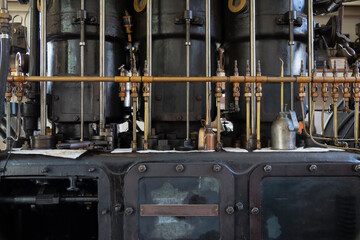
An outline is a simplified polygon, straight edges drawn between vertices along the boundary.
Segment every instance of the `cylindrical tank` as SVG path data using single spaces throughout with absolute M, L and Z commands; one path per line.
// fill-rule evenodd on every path
M 288 117 L 288 113 L 282 112 L 280 112 L 276 120 L 272 123 L 271 130 L 271 137 L 272 141 L 271 144 L 272 149 L 277 150 L 292 150 L 296 148 L 296 130 L 294 130 L 294 126 L 292 122 Z
M 47 36 L 48 76 L 80 76 L 80 24 L 77 18 L 77 13 L 80 8 L 80 1 L 66 0 L 49 0 L 47 8 Z M 64 138 L 80 138 L 80 83 L 72 83 L 52 82 L 48 87 L 52 100 L 48 110 L 49 118 L 57 124 L 60 133 L 64 134 Z M 106 5 L 106 26 L 105 33 L 106 37 L 105 50 L 106 61 L 105 64 L 105 76 L 113 76 L 119 74 L 118 67 L 125 62 L 126 57 L 125 46 L 126 37 L 124 33 L 122 21 L 122 16 L 128 5 L 128 1 L 124 0 L 107 0 Z M 95 0 L 85 0 L 85 7 L 87 15 L 85 30 L 85 76 L 99 76 L 99 1 Z M 118 85 L 114 83 L 105 83 L 105 116 L 107 122 L 121 122 L 124 114 L 124 107 L 118 96 Z M 99 83 L 85 83 L 84 100 L 85 98 L 84 113 L 85 127 L 90 123 L 99 122 Z M 85 128 L 85 136 L 87 134 L 86 127 Z
M 184 19 L 184 12 L 186 8 L 186 0 L 152 0 L 153 4 L 152 33 L 153 41 L 152 49 L 153 53 L 152 74 L 155 76 L 186 76 L 186 56 L 185 37 L 186 31 Z M 186 130 L 186 83 L 155 83 L 152 89 L 152 126 L 156 128 L 156 133 L 176 133 L 177 138 L 185 138 Z M 205 76 L 206 72 L 205 57 L 205 0 L 190 0 L 190 9 L 192 10 L 193 20 L 191 24 L 190 76 Z M 199 83 L 190 83 L 190 131 L 198 131 L 201 126 L 200 120 L 205 118 L 205 84 Z M 146 8 L 140 9 L 137 7 L 138 12 L 134 10 L 134 40 L 139 42 L 140 65 L 142 70 L 146 54 Z M 220 42 L 222 34 L 222 5 L 220 0 L 211 0 L 211 14 L 212 56 L 212 64 L 214 70 L 215 68 L 215 42 Z
M 271 1 L 265 0 L 256 0 L 256 58 L 261 61 L 261 66 L 262 74 L 268 76 L 280 76 L 281 72 L 281 64 L 280 57 L 284 62 L 284 75 L 290 75 L 290 49 L 288 44 L 289 40 L 289 22 L 284 17 L 289 10 L 289 0 L 283 0 Z M 230 11 L 228 2 L 232 0 L 227 0 L 225 10 L 224 41 L 226 64 L 225 68 L 227 75 L 233 75 L 234 61 L 238 60 L 240 74 L 245 74 L 246 70 L 246 60 L 250 60 L 249 10 L 248 1 L 242 10 L 236 12 Z M 306 64 L 307 55 L 306 42 L 307 31 L 306 8 L 305 0 L 293 0 L 293 9 L 297 12 L 297 16 L 300 20 L 301 26 L 296 23 L 294 29 L 295 41 L 293 59 L 293 71 L 294 75 L 299 75 L 301 66 L 301 59 Z M 271 122 L 275 120 L 276 116 L 280 111 L 280 84 L 263 84 L 263 95 L 261 103 L 261 112 L 262 130 L 266 140 L 271 136 L 270 130 Z M 240 112 L 230 114 L 226 117 L 233 122 L 235 132 L 239 135 L 245 134 L 245 109 L 244 86 L 242 85 L 241 89 L 240 108 Z M 232 95 L 232 84 L 227 84 L 226 89 L 226 105 L 230 111 L 230 106 L 234 106 L 234 99 Z M 285 94 L 284 101 L 290 109 L 290 84 L 285 84 Z M 300 109 L 300 103 L 296 99 L 297 87 L 295 86 L 294 94 L 295 98 L 295 110 Z

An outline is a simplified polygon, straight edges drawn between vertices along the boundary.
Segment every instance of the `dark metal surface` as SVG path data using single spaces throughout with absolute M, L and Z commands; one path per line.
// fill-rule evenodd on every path
M 284 62 L 284 76 L 290 76 L 290 59 L 288 58 L 290 51 L 288 43 L 289 41 L 289 26 L 285 25 L 277 24 L 276 19 L 282 16 L 289 11 L 289 0 L 277 1 L 269 1 L 257 0 L 256 3 L 256 59 L 261 61 L 262 75 L 279 76 L 281 72 L 281 63 L 279 58 L 282 58 Z M 246 60 L 250 59 L 249 28 L 249 14 L 247 11 L 234 14 L 226 7 L 224 11 L 225 22 L 229 24 L 225 25 L 224 34 L 225 60 L 225 70 L 228 75 L 233 75 L 234 61 L 238 60 L 239 69 L 240 75 L 244 75 L 246 68 Z M 270 123 L 273 121 L 280 110 L 280 84 L 272 84 L 274 85 L 263 84 L 263 96 L 261 100 L 261 110 L 262 132 L 266 137 L 270 137 Z M 300 74 L 301 60 L 306 61 L 306 40 L 307 30 L 305 1 L 293 1 L 294 10 L 297 11 L 297 17 L 302 20 L 302 25 L 294 27 L 294 35 L 295 39 L 293 71 L 294 75 Z M 235 130 L 238 134 L 245 134 L 245 109 L 244 86 L 241 84 L 240 112 L 229 114 L 228 119 L 233 121 Z M 232 94 L 233 84 L 227 84 L 226 89 L 226 108 L 230 110 L 230 105 L 234 106 L 234 99 Z M 290 107 L 290 84 L 285 84 L 284 89 L 285 94 L 284 99 L 284 103 Z M 300 102 L 295 100 L 295 110 L 300 114 Z
M 154 61 L 152 67 L 152 75 L 157 76 L 186 76 L 185 30 L 185 24 L 179 24 L 179 19 L 183 18 L 185 8 L 185 1 L 179 0 L 170 1 L 164 0 L 157 0 L 153 2 L 153 44 L 152 49 Z M 185 138 L 186 104 L 186 83 L 180 83 L 169 84 L 165 83 L 157 83 L 153 85 L 152 121 L 157 133 L 168 132 L 173 132 L 177 134 L 179 138 Z M 197 24 L 192 24 L 190 28 L 191 41 L 190 70 L 190 76 L 205 76 L 205 59 L 198 56 L 205 56 L 205 25 Z M 205 84 L 197 83 L 192 83 L 190 87 L 190 131 L 197 131 L 200 126 L 200 120 L 205 118 Z M 139 48 L 140 62 L 140 69 L 143 69 L 144 61 L 146 57 L 146 12 L 134 13 L 134 40 L 140 43 Z M 215 42 L 220 42 L 222 33 L 222 5 L 220 0 L 211 1 L 212 7 L 212 43 L 213 66 L 215 63 Z M 190 8 L 195 18 L 205 20 L 205 0 L 190 1 Z
M 221 186 L 219 212 L 222 239 L 250 239 L 250 228 L 252 232 L 251 238 L 258 236 L 256 229 L 261 232 L 261 214 L 264 210 L 261 204 L 261 182 L 264 177 L 274 177 L 278 176 L 307 178 L 308 177 L 317 177 L 321 179 L 327 177 L 333 177 L 358 176 L 359 155 L 342 152 L 320 153 L 231 153 L 221 152 L 217 153 L 151 154 L 96 154 L 88 152 L 76 160 L 42 156 L 11 155 L 7 163 L 7 153 L 0 153 L 0 169 L 5 169 L 0 174 L 1 180 L 11 179 L 15 181 L 23 179 L 51 179 L 75 177 L 80 178 L 93 178 L 98 179 L 98 239 L 104 240 L 113 239 L 137 239 L 139 215 L 138 183 L 144 179 L 160 178 L 169 179 L 209 177 L 219 179 Z M 301 195 L 304 201 L 309 201 L 311 196 Z M 182 171 L 177 171 L 179 164 L 183 167 Z M 326 227 L 322 223 L 318 221 L 318 226 Z M 331 215 L 335 222 L 337 216 Z M 330 190 L 332 186 L 325 186 Z M 319 217 L 322 212 L 318 212 Z
M 78 60 L 80 57 L 80 49 L 79 45 L 80 39 L 80 24 L 76 21 L 77 17 L 77 13 L 80 8 L 80 1 L 52 1 L 48 3 L 47 19 L 48 59 L 48 72 L 50 76 L 73 76 L 80 75 L 80 65 Z M 49 87 L 52 99 L 48 118 L 62 126 L 60 128 L 63 134 L 72 138 L 80 138 L 79 131 L 74 131 L 74 128 L 80 129 L 80 83 L 58 83 L 54 82 Z M 106 41 L 105 45 L 106 53 L 105 76 L 111 76 L 118 75 L 118 67 L 125 62 L 125 36 L 122 28 L 121 17 L 128 5 L 127 1 L 113 1 L 107 2 L 106 14 Z M 98 25 L 99 11 L 99 1 L 92 0 L 86 2 L 87 19 L 85 30 L 86 37 L 85 54 L 85 76 L 95 76 L 99 75 L 99 29 Z M 122 122 L 124 117 L 123 104 L 118 97 L 118 85 L 114 83 L 105 83 L 106 100 L 105 115 L 107 122 Z M 85 98 L 84 121 L 87 123 L 98 122 L 100 117 L 99 106 L 99 83 L 85 83 L 84 100 Z M 84 132 L 88 137 L 88 131 Z M 71 122 L 72 126 L 67 124 Z

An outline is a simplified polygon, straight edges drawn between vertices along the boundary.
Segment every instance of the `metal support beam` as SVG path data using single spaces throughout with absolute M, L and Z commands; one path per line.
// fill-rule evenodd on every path
M 42 76 L 46 76 L 46 53 L 47 55 L 46 48 L 46 25 L 46 0 L 41 0 L 41 21 L 40 25 L 41 25 L 40 31 L 41 39 L 41 48 L 40 50 L 41 54 L 40 60 L 41 58 L 40 69 L 40 75 Z M 41 102 L 41 112 L 40 117 L 41 115 L 40 123 L 41 121 L 40 128 L 40 133 L 42 136 L 46 135 L 47 118 L 46 113 L 46 102 L 47 88 L 47 84 L 45 81 L 40 83 L 41 93 L 40 92 Z

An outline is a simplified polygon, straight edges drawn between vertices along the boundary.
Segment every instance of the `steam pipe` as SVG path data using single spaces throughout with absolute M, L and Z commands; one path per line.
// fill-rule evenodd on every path
M 41 60 L 40 67 L 40 75 L 42 76 L 46 76 L 46 23 L 46 0 L 41 0 L 41 27 L 40 31 L 41 39 L 41 47 L 40 51 L 41 55 L 40 60 Z M 40 117 L 40 132 L 42 136 L 46 135 L 47 118 L 46 113 L 46 108 L 47 86 L 47 81 L 46 83 L 45 81 L 40 83 L 41 92 L 40 93 L 41 110 L 40 111 L 41 116 Z
M 31 6 L 30 23 L 30 60 L 29 75 L 32 76 L 38 76 L 39 74 L 40 59 L 39 42 L 39 13 L 37 9 L 37 1 L 30 1 Z M 35 89 L 39 87 L 37 86 L 36 85 Z
M 250 72 L 251 76 L 256 76 L 256 65 L 257 67 L 256 60 L 256 22 L 255 17 L 256 15 L 255 0 L 250 0 L 250 52 Z M 256 103 L 255 90 L 256 86 L 253 82 L 251 85 L 251 94 L 252 92 L 251 101 L 251 133 L 255 135 L 256 125 Z
M 147 0 L 147 72 L 148 76 L 152 76 L 152 0 Z M 147 123 L 148 135 L 151 135 L 151 127 L 152 115 L 151 117 L 152 111 L 152 87 L 150 82 L 149 87 L 148 107 L 147 114 L 148 112 L 147 119 L 148 119 Z
M 99 4 L 100 6 L 100 12 L 99 39 L 99 59 L 99 73 L 100 77 L 104 77 L 105 75 L 105 13 L 106 9 L 105 8 L 105 0 L 100 0 Z M 104 132 L 105 126 L 105 104 L 104 94 L 105 86 L 104 82 L 100 82 L 100 88 L 99 99 L 100 109 L 99 107 L 100 114 L 100 118 L 99 122 L 100 128 L 100 134 L 101 136 Z

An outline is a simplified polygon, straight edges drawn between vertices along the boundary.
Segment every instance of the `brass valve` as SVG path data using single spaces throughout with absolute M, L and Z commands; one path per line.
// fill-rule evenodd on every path
M 353 91 L 354 95 L 354 98 L 355 102 L 359 102 L 360 100 L 360 84 L 359 82 L 355 82 L 354 85 Z M 355 69 L 354 70 L 354 74 L 355 78 L 359 78 L 359 71 L 358 66 L 356 61 Z
M 333 100 L 335 104 L 338 100 L 339 96 L 339 83 L 334 82 L 332 85 L 332 93 L 331 95 L 333 99 Z M 334 78 L 337 77 L 337 69 L 336 60 L 334 64 L 334 69 L 333 74 Z
M 259 82 L 257 82 L 256 85 L 256 94 L 255 92 L 256 99 L 257 101 L 261 101 L 262 95 L 262 84 Z M 259 77 L 261 77 L 261 71 L 260 60 L 258 60 L 257 68 L 257 72 L 256 76 Z
M 321 89 L 323 101 L 326 102 L 327 102 L 329 96 L 328 89 L 328 83 L 324 83 L 326 82 L 322 83 L 322 89 Z M 323 72 L 322 76 L 325 77 L 326 77 L 326 61 L 324 61 Z
M 5 95 L 6 101 L 9 102 L 11 101 L 13 88 L 13 83 L 8 81 L 7 84 Z
M 351 96 L 350 87 L 350 83 L 344 83 L 343 88 L 343 95 L 345 106 L 343 111 L 345 112 L 349 112 L 349 101 Z M 344 78 L 347 78 L 348 76 L 348 64 L 345 64 L 344 74 Z
M 298 93 L 299 99 L 300 101 L 304 101 L 304 99 L 306 96 L 305 83 L 300 83 L 299 86 L 299 91 L 298 89 L 299 95 Z M 304 63 L 302 59 L 301 61 L 301 66 L 300 77 L 304 77 Z
M 311 86 L 312 84 L 311 89 L 311 93 L 312 101 L 315 102 L 318 96 L 317 90 L 318 91 L 317 83 L 312 83 Z M 312 73 L 312 77 L 315 78 L 316 76 L 317 71 L 316 66 L 316 61 L 314 61 L 314 68 Z
M 247 82 L 245 84 L 245 91 L 244 95 L 246 99 L 246 100 L 250 100 L 250 99 L 252 95 L 251 90 L 251 84 Z M 248 61 L 247 59 L 246 66 L 246 77 L 249 77 L 250 75 L 249 59 Z
M 150 96 L 150 88 L 149 83 L 145 82 L 143 84 L 143 96 L 145 101 L 148 101 Z M 149 76 L 147 69 L 147 60 L 145 60 L 144 67 L 144 75 L 145 77 Z
M 128 42 L 131 43 L 132 41 L 132 35 L 131 37 L 133 23 L 132 22 L 132 17 L 133 16 L 129 15 L 128 11 L 125 11 L 125 15 L 123 17 L 122 16 L 124 25 L 127 35 L 128 33 Z
M 217 99 L 219 103 L 220 101 L 220 99 L 222 95 L 222 86 L 221 82 L 217 82 L 216 85 L 215 92 L 215 96 Z M 222 71 L 219 59 L 218 61 L 217 66 L 217 74 L 219 77 Z
M 120 101 L 124 101 L 126 97 L 126 84 L 125 82 L 121 82 L 120 84 L 119 82 L 119 98 L 122 100 Z M 120 72 L 120 76 L 124 76 L 126 75 L 125 72 L 124 65 L 123 65 L 119 68 Z
M 240 110 L 239 107 L 240 89 L 240 84 L 238 83 L 234 83 L 233 86 L 233 95 L 235 102 L 235 110 L 238 111 Z M 236 61 L 235 59 L 234 70 L 234 76 L 239 76 L 238 65 L 237 59 Z
M 24 86 L 23 82 L 16 82 L 15 85 L 15 94 L 17 98 L 18 102 L 21 102 L 24 95 Z

